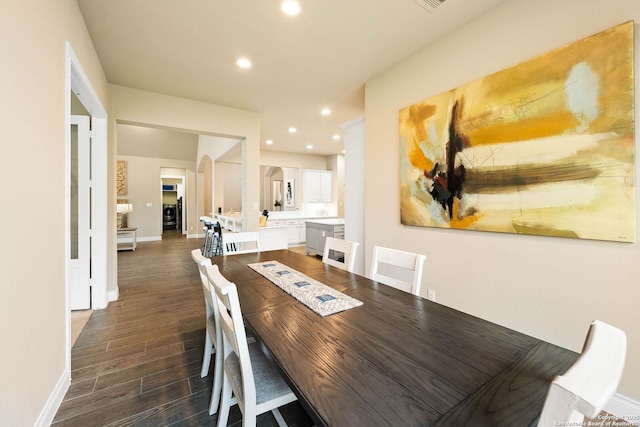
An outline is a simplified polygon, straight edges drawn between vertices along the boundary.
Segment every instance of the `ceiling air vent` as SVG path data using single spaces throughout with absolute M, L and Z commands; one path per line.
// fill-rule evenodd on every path
M 432 12 L 438 7 L 443 4 L 446 0 L 414 0 L 415 3 L 423 7 L 430 12 Z

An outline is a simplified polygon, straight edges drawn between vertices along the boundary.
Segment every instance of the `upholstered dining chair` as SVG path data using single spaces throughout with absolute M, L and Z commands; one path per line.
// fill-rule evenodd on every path
M 209 408 L 209 415 L 217 413 L 221 393 L 223 370 L 222 369 L 222 358 L 223 354 L 222 347 L 222 334 L 220 330 L 218 307 L 211 292 L 209 282 L 206 273 L 206 267 L 211 266 L 211 260 L 202 255 L 200 249 L 194 249 L 191 253 L 192 258 L 198 266 L 200 275 L 205 304 L 206 322 L 204 353 L 202 362 L 201 375 L 202 378 L 207 377 L 209 370 L 212 356 L 215 352 L 215 360 L 212 393 Z
M 540 418 L 538 426 L 543 427 L 554 426 L 583 425 L 584 417 L 594 418 L 599 414 L 615 392 L 623 371 L 626 355 L 626 334 L 621 330 L 596 319 L 590 326 L 581 355 L 575 363 L 564 375 L 558 376 L 552 381 Z
M 260 252 L 259 235 L 258 231 L 252 232 L 238 232 L 224 233 L 222 236 L 222 245 L 223 255 L 230 255 L 247 253 Z
M 244 326 L 236 285 L 222 276 L 217 265 L 206 267 L 206 272 L 211 288 L 215 293 L 219 306 L 220 324 L 223 336 L 224 360 L 224 378 L 217 427 L 226 427 L 230 408 L 233 403 L 232 393 L 243 415 L 243 427 L 255 426 L 257 416 L 268 411 L 272 412 L 279 426 L 287 426 L 285 421 L 277 408 L 298 399 L 260 348 L 258 343 L 248 343 Z
M 324 250 L 322 259 L 323 263 L 335 266 L 343 269 L 349 272 L 353 272 L 355 263 L 356 251 L 360 243 L 331 237 L 326 237 Z M 345 255 L 342 261 L 334 259 L 331 256 L 337 251 Z
M 416 295 L 420 295 L 423 266 L 426 259 L 425 255 L 418 254 L 379 246 L 375 246 L 373 254 L 370 275 L 370 279 L 402 290 Z

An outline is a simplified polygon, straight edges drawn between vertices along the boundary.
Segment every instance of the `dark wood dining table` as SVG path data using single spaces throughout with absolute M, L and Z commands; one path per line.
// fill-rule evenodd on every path
M 578 358 L 576 353 L 499 325 L 325 264 L 316 258 L 287 250 L 278 250 L 211 258 L 226 278 L 237 285 L 241 306 L 247 326 L 268 356 L 273 360 L 307 412 L 318 426 L 528 426 L 536 424 L 553 377 L 564 373 Z M 277 261 L 362 302 L 361 306 L 324 317 L 317 314 L 248 266 L 254 262 Z

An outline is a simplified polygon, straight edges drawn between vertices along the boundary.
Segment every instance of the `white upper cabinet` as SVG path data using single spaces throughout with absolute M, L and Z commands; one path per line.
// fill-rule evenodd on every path
M 323 202 L 332 202 L 332 171 L 307 170 L 303 170 L 303 182 L 304 186 L 303 188 L 304 202 L 310 203 Z

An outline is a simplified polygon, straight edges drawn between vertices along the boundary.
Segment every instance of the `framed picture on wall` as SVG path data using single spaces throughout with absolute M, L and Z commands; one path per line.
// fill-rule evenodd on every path
M 295 207 L 295 179 L 285 179 L 284 198 L 284 207 Z
M 127 195 L 127 172 L 126 161 L 122 160 L 117 160 L 117 195 Z

